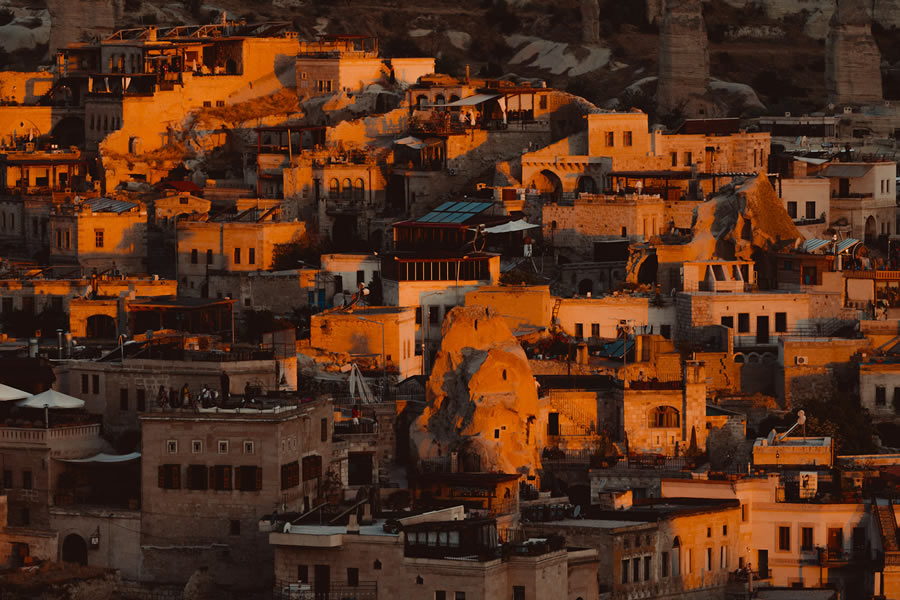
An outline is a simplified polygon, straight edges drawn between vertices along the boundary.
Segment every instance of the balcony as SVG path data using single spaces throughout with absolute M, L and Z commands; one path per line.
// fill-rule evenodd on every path
M 272 595 L 273 600 L 377 600 L 378 596 L 377 587 L 377 582 L 368 582 L 360 581 L 357 586 L 335 584 L 330 586 L 327 593 L 317 589 L 312 585 L 307 583 L 291 582 L 284 582 L 278 581 Z
M 848 551 L 836 548 L 830 548 L 816 547 L 817 557 L 817 565 L 824 567 L 833 567 L 831 568 L 851 566 L 856 567 L 868 562 L 872 559 L 865 550 L 859 548 Z
M 98 439 L 100 428 L 99 422 L 90 424 L 44 428 L 10 427 L 0 427 L 0 443 L 10 444 L 18 446 L 31 446 L 38 447 L 51 445 L 55 442 Z

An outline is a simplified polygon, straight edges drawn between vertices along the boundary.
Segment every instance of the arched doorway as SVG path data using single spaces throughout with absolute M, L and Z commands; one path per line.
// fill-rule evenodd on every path
M 587 295 L 593 293 L 594 284 L 592 279 L 586 278 L 580 281 L 578 285 L 578 294 L 586 296 Z
M 549 170 L 543 170 L 536 176 L 532 182 L 531 187 L 535 189 L 543 195 L 547 195 L 551 196 L 553 200 L 558 200 L 562 192 L 562 184 L 561 180 L 557 174 Z
M 234 59 L 228 59 L 225 66 L 227 74 L 232 75 L 237 74 L 237 68 L 236 63 Z
M 638 284 L 652 284 L 656 281 L 658 269 L 658 259 L 655 254 L 647 257 L 640 265 L 638 272 Z
M 875 217 L 870 215 L 866 220 L 865 225 L 864 238 L 865 244 L 870 245 L 874 244 L 876 240 L 877 236 L 877 226 L 876 222 Z
M 107 315 L 93 315 L 87 319 L 86 334 L 87 338 L 114 339 L 116 338 L 117 329 L 115 319 Z
M 589 176 L 583 176 L 578 179 L 578 192 L 581 193 L 596 194 L 599 190 L 595 180 Z
M 81 117 L 70 116 L 62 119 L 54 126 L 51 132 L 51 136 L 59 147 L 79 146 L 83 144 L 85 140 L 85 122 Z
M 87 555 L 88 553 L 87 544 L 83 538 L 77 534 L 70 534 L 64 540 L 62 548 L 62 561 L 65 562 L 83 565 L 87 565 Z

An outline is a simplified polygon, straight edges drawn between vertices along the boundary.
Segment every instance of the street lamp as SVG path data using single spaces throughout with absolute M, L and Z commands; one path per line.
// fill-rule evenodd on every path
M 386 402 L 387 392 L 386 358 L 385 349 L 385 330 L 383 322 L 368 319 L 361 316 L 355 317 L 360 320 L 376 324 L 380 326 L 382 330 L 382 361 L 383 381 L 382 402 Z

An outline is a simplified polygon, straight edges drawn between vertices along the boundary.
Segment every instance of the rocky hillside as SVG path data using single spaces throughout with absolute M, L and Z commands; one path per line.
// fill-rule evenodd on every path
M 222 13 L 252 21 L 274 19 L 290 20 L 303 38 L 323 33 L 364 33 L 378 36 L 385 55 L 436 55 L 440 71 L 463 74 L 468 65 L 473 75 L 501 76 L 508 73 L 545 79 L 549 85 L 575 92 L 601 105 L 631 105 L 652 112 L 651 90 L 631 85 L 657 73 L 661 0 L 597 0 L 599 17 L 597 43 L 582 42 L 590 29 L 582 21 L 582 2 L 550 0 L 416 0 L 258 0 L 252 4 L 238 0 L 99 0 L 0 0 L 0 63 L 6 69 L 28 69 L 51 62 L 48 55 L 53 17 L 73 34 L 85 40 L 116 27 L 213 21 Z M 704 13 L 708 33 L 711 76 L 727 85 L 735 83 L 751 85 L 769 112 L 815 110 L 824 106 L 824 39 L 836 0 L 705 0 Z M 874 32 L 882 53 L 885 97 L 900 100 L 900 46 L 897 42 L 900 23 L 900 0 L 873 0 Z

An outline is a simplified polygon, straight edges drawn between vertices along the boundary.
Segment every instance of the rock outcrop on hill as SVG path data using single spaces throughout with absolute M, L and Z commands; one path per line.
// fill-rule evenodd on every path
M 682 260 L 744 259 L 751 260 L 756 250 L 770 250 L 786 246 L 803 237 L 783 208 L 777 194 L 763 173 L 754 178 L 738 179 L 733 184 L 723 187 L 718 195 L 695 208 L 692 228 L 694 235 Z
M 582 41 L 587 44 L 595 44 L 600 42 L 600 31 L 599 27 L 600 21 L 600 12 L 598 0 L 581 0 L 581 12 L 583 30 Z
M 102 37 L 115 33 L 117 23 L 122 19 L 124 11 L 123 0 L 46 0 L 51 20 L 51 27 L 49 45 L 50 57 L 54 55 L 57 49 L 82 40 L 82 36 L 95 36 Z
M 660 114 L 680 113 L 686 117 L 709 116 L 710 104 L 706 98 L 709 81 L 709 56 L 707 32 L 700 0 L 665 0 L 664 11 L 660 29 L 658 86 L 656 95 L 657 105 Z
M 871 32 L 872 17 L 868 7 L 869 3 L 864 0 L 838 0 L 837 9 L 831 19 L 830 28 L 826 42 L 826 86 L 829 102 L 837 104 L 864 104 L 881 102 L 882 98 L 881 54 Z
M 455 307 L 445 319 L 442 329 L 442 340 L 426 390 L 427 407 L 410 428 L 411 445 L 420 459 L 450 456 L 451 452 L 479 456 L 481 471 L 534 474 L 540 464 L 537 422 L 539 415 L 539 401 L 534 378 L 523 350 L 512 334 L 503 317 L 493 309 L 481 306 Z

